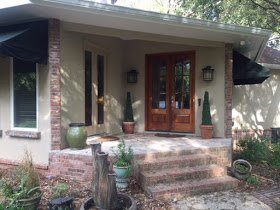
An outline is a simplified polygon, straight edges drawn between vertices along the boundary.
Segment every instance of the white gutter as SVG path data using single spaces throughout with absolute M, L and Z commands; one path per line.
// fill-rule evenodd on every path
M 207 30 L 231 33 L 234 34 L 252 35 L 264 38 L 265 44 L 273 31 L 258 28 L 241 26 L 210 21 L 189 18 L 172 15 L 153 12 L 130 8 L 107 4 L 103 4 L 95 2 L 83 0 L 30 0 L 33 4 L 38 5 L 66 9 L 83 12 L 95 14 L 106 14 L 115 17 L 131 19 L 138 20 L 145 22 L 150 22 L 169 25 Z

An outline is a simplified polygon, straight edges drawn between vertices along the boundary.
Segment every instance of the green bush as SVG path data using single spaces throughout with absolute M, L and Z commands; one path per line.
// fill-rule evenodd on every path
M 132 149 L 130 145 L 127 149 L 127 147 L 123 139 L 122 139 L 120 143 L 118 144 L 117 149 L 113 149 L 113 153 L 114 153 L 117 159 L 117 161 L 113 164 L 118 167 L 123 167 L 132 165 L 134 157 L 134 154 Z
M 204 96 L 203 104 L 202 117 L 202 123 L 200 124 L 205 125 L 212 125 L 212 120 L 210 112 L 209 94 L 208 91 L 205 91 Z
M 241 150 L 241 155 L 240 153 L 241 158 L 255 162 L 261 163 L 262 162 L 268 162 L 270 159 L 271 154 L 270 147 L 270 143 L 269 145 L 270 140 L 269 139 L 262 136 L 259 136 L 258 138 L 251 136 L 248 135 L 241 139 L 240 140 L 238 144 Z
M 272 144 L 271 149 L 272 150 L 271 157 L 271 162 L 270 160 L 271 165 L 276 167 L 279 168 L 280 168 L 280 143 L 276 143 L 278 144 Z
M 7 210 L 20 210 L 22 209 L 19 203 L 19 200 L 33 197 L 37 196 L 41 194 L 39 178 L 39 174 L 36 171 L 33 165 L 31 154 L 26 151 L 22 163 L 18 166 L 8 171 L 0 180 L 0 190 L 5 200 L 3 204 Z
M 124 120 L 126 122 L 134 122 L 134 118 L 133 114 L 132 103 L 131 96 L 130 92 L 127 92 L 126 107 L 125 111 Z
M 52 190 L 52 199 L 60 198 L 65 197 L 68 195 L 69 191 L 70 188 L 68 184 L 64 183 L 59 183 L 55 185 Z
M 251 185 L 257 185 L 259 182 L 257 177 L 253 175 L 252 175 L 250 176 L 246 179 L 246 182 Z

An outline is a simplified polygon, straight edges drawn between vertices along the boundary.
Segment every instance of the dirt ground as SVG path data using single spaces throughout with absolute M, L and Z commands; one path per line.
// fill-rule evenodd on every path
M 74 198 L 75 205 L 77 210 L 80 209 L 81 204 L 87 199 L 91 197 L 91 182 L 78 182 L 60 177 L 41 177 L 41 185 L 43 193 L 43 196 L 41 200 L 41 204 L 39 210 L 46 210 L 47 208 L 52 189 L 57 183 L 66 183 L 70 187 L 69 191 L 69 195 Z M 169 209 L 170 205 L 168 203 L 150 198 L 145 195 L 144 194 L 133 178 L 129 185 L 128 189 L 121 191 L 130 194 L 136 201 L 138 210 L 165 210 Z
M 91 182 L 78 182 L 73 180 L 60 177 L 49 176 L 47 177 L 41 176 L 41 186 L 43 194 L 39 210 L 46 210 L 48 207 L 48 203 L 50 200 L 52 190 L 54 186 L 58 183 L 66 183 L 69 187 L 69 196 L 73 196 L 76 208 L 79 209 L 81 205 L 86 199 L 91 197 Z M 273 168 L 266 164 L 253 164 L 253 169 L 252 174 L 256 176 L 258 180 L 258 184 L 249 184 L 244 181 L 240 182 L 239 187 L 234 191 L 239 192 L 250 192 L 254 190 L 263 189 L 269 188 L 276 185 L 280 186 L 280 169 Z M 132 179 L 127 190 L 124 191 L 132 196 L 136 201 L 139 210 L 164 210 L 171 209 L 171 203 L 169 203 L 151 198 L 146 196 L 140 188 L 134 179 Z M 7 171 L 0 171 L 0 173 L 5 174 Z

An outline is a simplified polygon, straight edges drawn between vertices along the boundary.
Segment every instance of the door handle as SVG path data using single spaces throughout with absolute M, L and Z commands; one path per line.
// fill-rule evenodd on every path
M 105 105 L 104 104 L 104 96 L 102 96 L 97 99 L 97 104 Z

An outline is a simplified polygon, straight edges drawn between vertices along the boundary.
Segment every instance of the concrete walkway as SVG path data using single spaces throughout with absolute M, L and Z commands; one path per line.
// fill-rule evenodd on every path
M 203 195 L 190 197 L 187 197 L 181 200 L 173 202 L 172 209 L 177 210 L 272 210 L 272 208 L 248 193 L 242 192 L 227 191 L 225 192 L 218 192 L 210 194 Z

